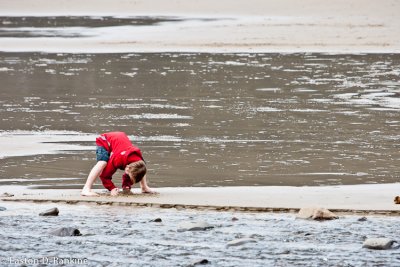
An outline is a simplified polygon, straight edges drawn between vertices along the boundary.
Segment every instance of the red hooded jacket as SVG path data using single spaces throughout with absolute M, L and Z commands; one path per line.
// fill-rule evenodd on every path
M 110 191 L 116 187 L 112 181 L 112 175 L 119 169 L 124 170 L 127 165 L 133 162 L 143 160 L 142 154 L 139 148 L 134 146 L 124 132 L 108 132 L 110 133 L 105 133 L 96 138 L 96 145 L 103 147 L 110 153 L 110 158 L 106 166 L 100 175 L 100 178 L 102 182 L 104 187 Z M 122 188 L 127 188 L 125 187 L 131 188 L 132 184 L 129 175 L 125 174 L 122 177 Z

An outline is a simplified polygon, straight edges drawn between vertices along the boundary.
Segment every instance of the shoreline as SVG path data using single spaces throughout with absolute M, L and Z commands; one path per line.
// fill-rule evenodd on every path
M 33 190 L 17 186 L 0 186 L 0 194 L 7 192 L 15 195 L 11 197 L 0 197 L 0 201 L 16 201 L 23 202 L 80 204 L 87 203 L 100 205 L 141 206 L 160 208 L 193 209 L 202 210 L 234 211 L 249 212 L 276 212 L 293 213 L 304 207 L 323 207 L 337 213 L 350 214 L 400 215 L 400 205 L 394 204 L 393 199 L 399 192 L 400 184 L 394 184 L 352 185 L 332 186 L 304 187 L 282 186 L 272 186 L 250 187 L 246 186 L 228 187 L 203 187 L 155 188 L 161 194 L 153 195 L 148 195 L 137 193 L 138 188 L 133 190 L 134 196 L 126 196 L 112 197 L 103 194 L 99 197 L 80 197 L 80 190 L 74 189 L 59 190 L 37 189 Z M 98 189 L 94 191 L 101 193 Z
M 291 49 L 289 50 L 277 48 L 269 49 L 262 49 L 258 50 L 252 49 L 235 50 L 230 48 L 228 50 L 222 49 L 205 49 L 193 48 L 193 50 L 179 49 L 176 48 L 171 50 L 161 50 L 160 48 L 150 49 L 143 48 L 131 50 L 132 49 L 121 49 L 116 51 L 116 48 L 108 49 L 91 50 L 93 51 L 74 49 L 42 49 L 42 48 L 23 50 L 27 48 L 20 49 L 16 48 L 11 48 L 6 50 L 0 50 L 0 53 L 33 53 L 56 54 L 130 54 L 128 53 L 137 54 L 224 54 L 228 55 L 243 54 L 281 54 L 285 55 L 294 54 L 310 54 L 333 55 L 371 55 L 400 54 L 400 49 L 390 50 L 385 49 L 379 50 L 371 50 L 367 49 L 360 51 L 359 49 L 349 50 L 350 49 L 344 50 L 336 49 L 338 50 L 329 49 L 323 50 L 307 49 Z

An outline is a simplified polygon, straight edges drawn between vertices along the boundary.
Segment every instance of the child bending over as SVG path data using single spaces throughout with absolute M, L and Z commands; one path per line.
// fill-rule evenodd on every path
M 119 188 L 116 187 L 112 181 L 112 175 L 119 169 L 124 170 L 125 172 L 122 177 L 122 186 L 123 192 L 128 194 L 131 193 L 131 186 L 135 183 L 140 182 L 142 193 L 156 193 L 147 185 L 146 176 L 147 169 L 141 153 L 140 149 L 132 144 L 127 136 L 124 132 L 108 132 L 110 133 L 105 133 L 96 138 L 96 154 L 97 162 L 90 172 L 85 185 L 81 192 L 81 196 L 98 196 L 98 194 L 92 191 L 92 187 L 97 177 L 101 179 L 103 186 L 110 191 L 112 196 L 116 196 L 120 193 Z

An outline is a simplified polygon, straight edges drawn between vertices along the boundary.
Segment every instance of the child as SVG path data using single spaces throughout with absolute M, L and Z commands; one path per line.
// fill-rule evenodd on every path
M 112 176 L 116 171 L 117 169 L 126 170 L 122 177 L 122 188 L 124 193 L 131 193 L 131 186 L 135 183 L 139 182 L 143 193 L 155 193 L 152 189 L 147 186 L 146 175 L 147 170 L 140 149 L 132 145 L 132 144 L 127 136 L 124 132 L 108 132 L 110 133 L 105 133 L 96 138 L 96 154 L 97 162 L 90 172 L 85 185 L 82 190 L 81 195 L 84 196 L 98 196 L 98 194 L 92 191 L 92 187 L 97 177 L 100 177 L 104 187 L 110 191 L 112 196 L 116 196 L 119 194 L 119 190 L 112 181 Z

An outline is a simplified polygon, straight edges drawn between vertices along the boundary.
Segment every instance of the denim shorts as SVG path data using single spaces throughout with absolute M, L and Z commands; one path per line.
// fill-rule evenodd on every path
M 97 146 L 96 149 L 96 160 L 99 161 L 104 161 L 108 162 L 109 158 L 110 158 L 110 154 L 108 152 L 105 148 L 101 146 Z

